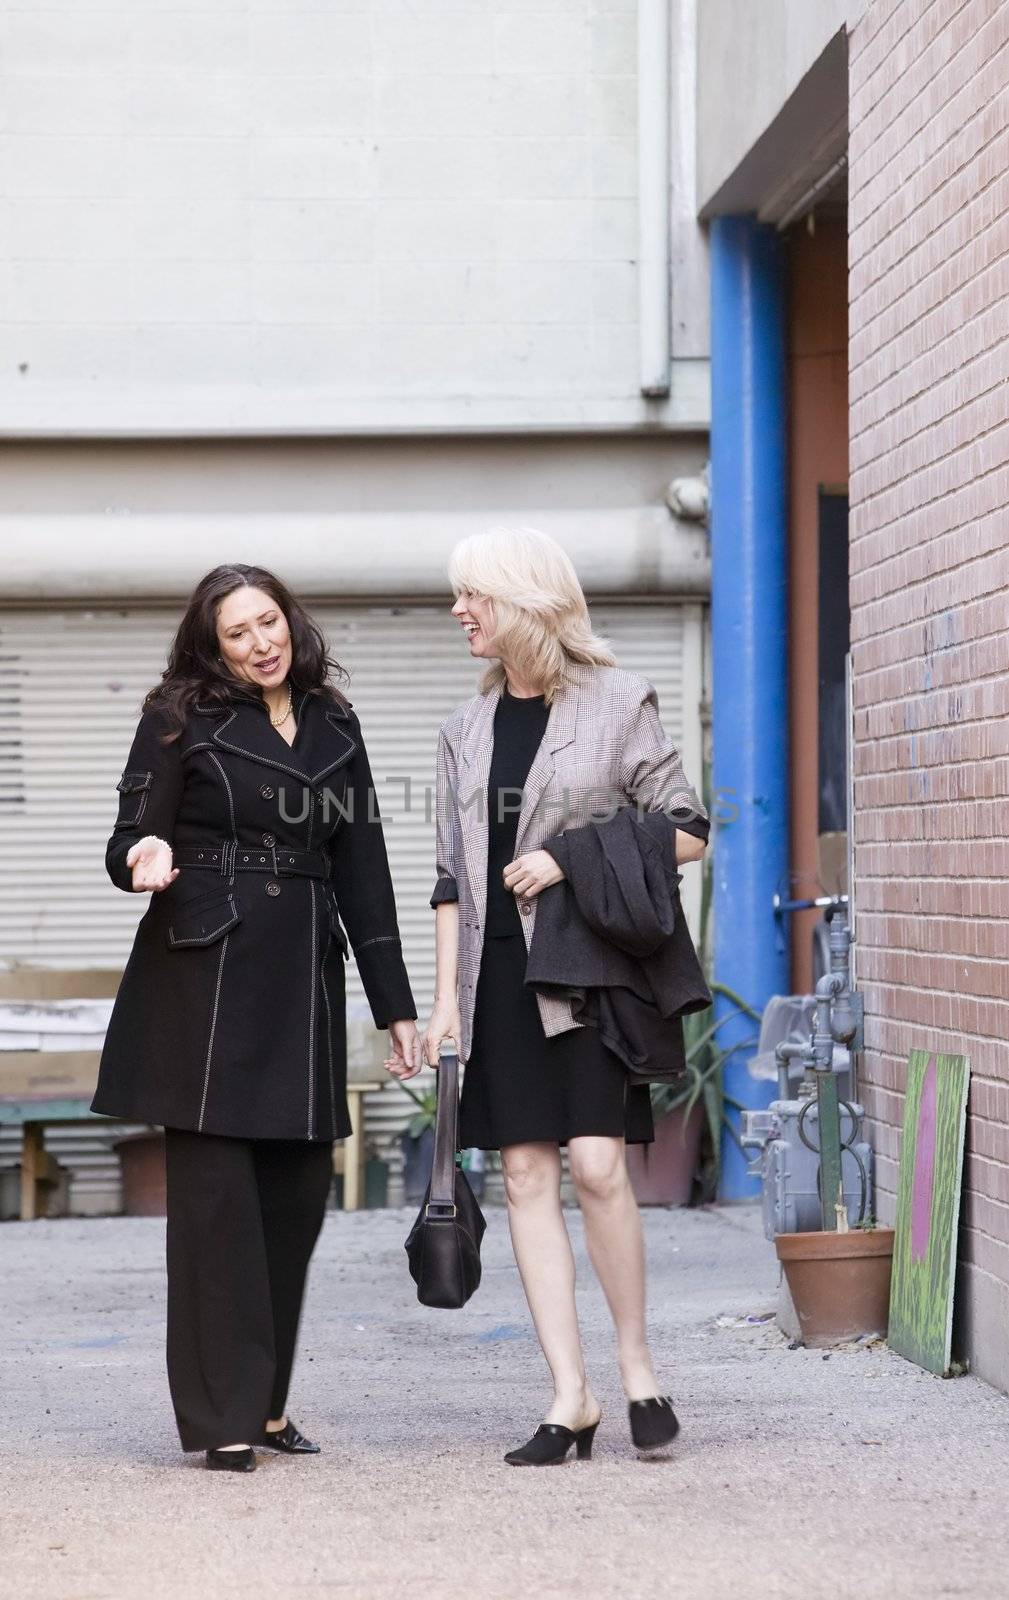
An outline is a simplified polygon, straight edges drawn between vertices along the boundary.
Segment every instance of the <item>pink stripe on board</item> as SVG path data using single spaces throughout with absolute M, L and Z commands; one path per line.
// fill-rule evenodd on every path
M 937 1092 L 937 1076 L 936 1059 L 933 1053 L 928 1061 L 923 1082 L 917 1124 L 911 1206 L 911 1255 L 913 1261 L 921 1261 L 927 1256 L 931 1230 L 936 1138 Z

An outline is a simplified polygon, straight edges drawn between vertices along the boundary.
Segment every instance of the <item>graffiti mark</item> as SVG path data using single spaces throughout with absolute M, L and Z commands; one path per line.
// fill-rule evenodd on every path
M 936 1059 L 933 1053 L 929 1058 L 923 1081 L 916 1134 L 911 1206 L 911 1261 L 923 1261 L 927 1255 L 931 1230 L 936 1140 Z

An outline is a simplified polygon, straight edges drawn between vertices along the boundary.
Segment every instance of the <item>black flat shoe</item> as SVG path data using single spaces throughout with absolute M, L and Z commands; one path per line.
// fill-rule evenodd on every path
M 562 1425 L 546 1423 L 540 1425 L 533 1437 L 523 1446 L 506 1454 L 503 1458 L 507 1464 L 518 1466 L 540 1466 L 563 1463 L 573 1443 L 576 1447 L 577 1459 L 586 1460 L 591 1458 L 593 1441 L 599 1423 L 599 1419 L 591 1425 L 575 1432 Z
M 229 1450 L 225 1449 L 207 1449 L 205 1465 L 208 1469 L 220 1471 L 249 1472 L 256 1470 L 255 1454 L 250 1446 L 242 1449 Z
M 320 1447 L 304 1437 L 289 1419 L 284 1428 L 272 1431 L 265 1429 L 259 1443 L 280 1452 L 294 1455 L 320 1453 Z
M 629 1402 L 629 1418 L 633 1444 L 641 1452 L 647 1453 L 661 1449 L 672 1443 L 679 1431 L 679 1423 L 673 1411 L 669 1397 L 651 1397 Z

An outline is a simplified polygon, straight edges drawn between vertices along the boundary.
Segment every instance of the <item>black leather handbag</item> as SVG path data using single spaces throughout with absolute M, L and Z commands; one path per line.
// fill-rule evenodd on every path
M 405 1243 L 411 1275 L 416 1283 L 418 1301 L 427 1306 L 449 1309 L 461 1308 L 476 1290 L 481 1278 L 480 1245 L 487 1224 L 463 1171 L 456 1166 L 458 1103 L 458 1058 L 454 1053 L 441 1056 L 437 1074 L 437 1099 L 432 1177 L 419 1213 Z

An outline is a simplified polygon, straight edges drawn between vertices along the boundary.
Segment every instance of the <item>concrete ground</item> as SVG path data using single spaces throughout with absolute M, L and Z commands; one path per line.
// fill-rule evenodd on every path
M 794 1349 L 763 1317 L 776 1303 L 776 1266 L 752 1211 L 647 1212 L 655 1348 L 684 1427 L 671 1459 L 642 1463 L 630 1449 L 605 1306 L 584 1259 L 579 1218 L 574 1214 L 587 1351 L 605 1410 L 593 1460 L 555 1470 L 510 1470 L 500 1456 L 531 1433 L 547 1397 L 540 1356 L 528 1325 L 502 1212 L 491 1211 L 482 1288 L 463 1312 L 430 1312 L 417 1305 L 402 1249 L 408 1212 L 330 1214 L 314 1263 L 291 1411 L 325 1453 L 303 1461 L 263 1455 L 254 1476 L 212 1475 L 178 1451 L 163 1369 L 163 1223 L 148 1218 L 42 1222 L 0 1227 L 0 1376 L 4 1438 L 0 1450 L 0 1595 L 21 1600 L 154 1600 L 256 1593 L 443 1600 L 688 1596 L 692 1599 L 899 1600 L 965 1594 L 979 1600 L 1009 1595 L 1009 1410 L 1005 1399 L 971 1378 L 937 1381 L 875 1345 L 831 1352 Z

